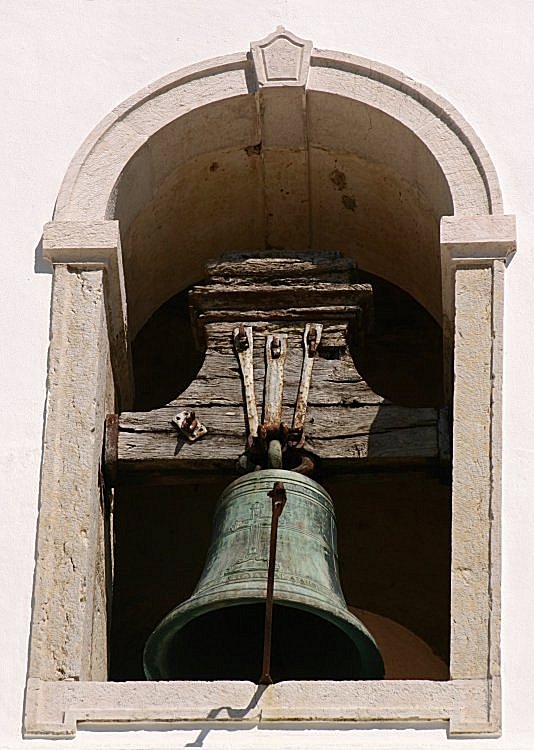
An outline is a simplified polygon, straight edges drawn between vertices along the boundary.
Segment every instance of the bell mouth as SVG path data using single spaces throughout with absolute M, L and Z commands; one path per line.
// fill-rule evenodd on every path
M 241 602 L 202 612 L 177 627 L 177 622 L 164 634 L 157 628 L 147 643 L 145 651 L 145 673 L 149 680 L 190 680 L 195 681 L 230 680 L 258 682 L 261 673 L 265 610 L 265 602 Z M 349 620 L 318 610 L 297 607 L 294 603 L 275 601 L 273 609 L 271 658 L 270 673 L 274 683 L 289 680 L 343 680 L 382 679 L 384 672 L 383 662 L 376 646 L 356 618 L 349 614 Z

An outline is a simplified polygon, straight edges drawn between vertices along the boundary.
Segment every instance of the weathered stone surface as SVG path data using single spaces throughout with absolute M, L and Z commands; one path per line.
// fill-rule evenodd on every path
M 452 607 L 456 613 L 452 622 L 451 645 L 451 675 L 455 678 L 482 678 L 488 675 L 491 632 L 489 624 L 490 617 L 498 614 L 498 592 L 488 585 L 498 557 L 492 556 L 493 510 L 495 503 L 493 492 L 492 462 L 501 458 L 492 445 L 491 431 L 493 391 L 492 382 L 493 354 L 493 329 L 492 300 L 496 291 L 499 297 L 503 290 L 495 291 L 492 265 L 481 268 L 459 268 L 456 272 L 456 309 L 454 409 L 457 421 L 453 442 L 454 471 L 456 479 L 453 484 L 453 513 L 459 521 L 453 526 Z
M 96 572 L 103 569 L 97 563 L 101 517 L 98 479 L 105 408 L 108 351 L 103 271 L 76 271 L 60 263 L 54 271 L 51 339 L 49 357 L 47 416 L 44 446 L 32 633 L 29 675 L 43 679 L 89 680 L 93 670 L 92 655 L 95 659 L 95 674 L 102 674 L 101 650 L 106 648 L 105 639 L 92 647 L 95 598 Z
M 71 221 L 54 221 L 46 224 L 43 233 L 43 256 L 53 264 L 67 264 L 74 268 L 78 267 L 90 269 L 101 268 L 105 270 L 104 280 L 106 309 L 111 330 L 110 339 L 111 363 L 121 399 L 124 409 L 133 401 L 133 379 L 126 307 L 126 295 L 124 279 L 123 263 L 118 222 L 103 220 L 89 222 Z
M 234 55 L 173 74 L 124 103 L 92 134 L 72 163 L 57 202 L 56 220 L 100 220 L 109 214 L 120 220 L 125 252 L 132 335 L 171 294 L 199 279 L 203 262 L 218 252 L 235 248 L 289 247 L 327 247 L 355 255 L 368 270 L 404 286 L 440 321 L 438 226 L 441 215 L 501 213 L 500 194 L 492 165 L 473 131 L 451 107 L 432 92 L 391 69 L 354 56 L 315 51 L 307 85 L 253 88 L 252 62 L 244 55 Z M 347 189 L 342 189 L 336 173 L 344 173 Z M 286 96 L 301 96 L 300 102 L 286 103 Z
M 515 217 L 507 215 L 474 215 L 470 216 L 444 216 L 441 221 L 441 238 L 442 248 L 450 257 L 460 261 L 464 258 L 472 261 L 477 258 L 484 260 L 502 260 L 515 250 L 516 242 Z
M 516 244 L 515 216 L 497 215 L 443 216 L 440 225 L 441 247 L 441 261 L 444 361 L 444 378 L 446 394 L 449 402 L 452 394 L 452 381 L 455 301 L 454 296 L 454 275 L 457 268 L 463 265 L 471 266 L 478 260 L 483 266 L 494 261 L 493 269 L 502 267 L 502 263 L 508 259 L 515 250 Z M 494 330 L 495 337 L 500 338 L 499 327 Z M 503 308 L 501 300 L 498 307 Z
M 48 682 L 32 679 L 28 685 L 30 707 L 40 707 L 25 716 L 26 736 L 74 736 L 78 722 L 105 723 L 143 722 L 156 725 L 164 721 L 166 726 L 188 722 L 237 722 L 267 725 L 271 722 L 377 722 L 402 721 L 412 727 L 424 722 L 449 721 L 450 733 L 454 735 L 486 734 L 495 735 L 499 730 L 494 718 L 487 719 L 489 691 L 500 689 L 497 681 L 491 686 L 484 680 L 459 680 L 452 682 L 405 680 L 349 682 L 341 681 L 282 682 L 266 688 L 246 682 L 151 682 L 100 683 Z

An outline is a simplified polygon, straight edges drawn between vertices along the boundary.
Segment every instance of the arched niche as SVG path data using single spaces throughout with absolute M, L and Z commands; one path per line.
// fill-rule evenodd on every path
M 55 221 L 119 220 L 131 330 L 133 334 L 167 298 L 202 276 L 203 261 L 226 250 L 260 250 L 268 245 L 290 249 L 329 248 L 356 256 L 361 267 L 408 290 L 441 323 L 442 301 L 439 225 L 441 217 L 502 214 L 502 202 L 494 168 L 478 138 L 452 106 L 426 88 L 389 68 L 354 56 L 313 51 L 305 79 L 290 69 L 286 77 L 258 85 L 258 71 L 246 54 L 207 62 L 164 78 L 119 106 L 87 139 L 70 166 L 57 199 Z
M 174 721 L 213 718 L 213 706 L 242 707 L 239 717 L 254 720 L 447 721 L 451 734 L 499 734 L 500 725 L 499 590 L 500 530 L 500 450 L 503 270 L 514 243 L 513 217 L 504 217 L 496 173 L 484 148 L 472 130 L 450 104 L 397 71 L 354 56 L 318 50 L 281 28 L 251 47 L 251 52 L 213 60 L 168 76 L 120 105 L 93 131 L 71 163 L 60 192 L 53 221 L 44 228 L 43 253 L 54 265 L 47 412 L 43 453 L 36 571 L 25 719 L 25 734 L 75 734 L 77 721 Z M 404 288 L 444 325 L 448 394 L 454 410 L 453 451 L 450 681 L 329 684 L 327 690 L 291 683 L 271 686 L 268 698 L 256 694 L 254 685 L 213 683 L 207 697 L 184 683 L 106 683 L 106 590 L 109 562 L 106 552 L 106 512 L 99 471 L 105 413 L 127 408 L 133 398 L 129 346 L 131 337 L 164 301 L 199 277 L 203 260 L 224 251 L 267 247 L 339 249 L 356 257 L 363 268 Z

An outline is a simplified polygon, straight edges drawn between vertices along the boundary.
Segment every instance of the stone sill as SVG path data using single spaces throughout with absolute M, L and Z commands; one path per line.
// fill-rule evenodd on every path
M 299 722 L 404 723 L 411 725 L 433 722 L 448 722 L 450 736 L 499 736 L 500 680 L 453 680 L 445 682 L 421 681 L 366 681 L 358 682 L 330 681 L 284 682 L 266 687 L 247 682 L 101 682 L 45 681 L 29 678 L 27 687 L 24 737 L 75 737 L 78 723 L 132 723 L 133 730 L 136 723 L 161 724 L 201 722 L 217 723 L 222 722 Z

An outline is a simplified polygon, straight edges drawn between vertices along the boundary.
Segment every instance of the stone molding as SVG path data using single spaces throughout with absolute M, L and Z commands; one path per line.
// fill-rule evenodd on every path
M 100 516 L 99 467 L 103 434 L 103 421 L 110 404 L 107 394 L 113 389 L 110 372 L 109 331 L 106 319 L 104 270 L 100 268 L 71 268 L 63 263 L 54 266 L 46 414 L 40 492 L 40 499 L 29 668 L 29 677 L 43 677 L 54 680 L 79 680 L 102 679 L 106 672 L 106 645 L 92 643 L 96 612 L 104 613 L 100 603 L 100 590 L 96 583 L 102 539 Z
M 449 402 L 452 392 L 452 384 L 455 306 L 454 294 L 455 276 L 457 270 L 460 266 L 473 268 L 484 266 L 499 268 L 495 264 L 501 263 L 503 268 L 516 250 L 516 238 L 515 217 L 504 215 L 478 215 L 480 216 L 443 217 L 441 221 L 441 240 L 442 304 L 443 318 L 445 387 Z M 502 300 L 503 290 L 498 291 Z M 501 330 L 502 322 L 495 330 Z
M 74 269 L 85 270 L 103 269 L 105 273 L 105 294 L 109 328 L 112 365 L 120 396 L 120 403 L 123 409 L 133 403 L 133 375 L 128 336 L 126 297 L 119 228 L 119 222 L 110 220 L 97 220 L 92 222 L 74 221 L 53 221 L 46 224 L 43 231 L 43 257 L 54 266 L 62 264 Z
M 138 722 L 157 726 L 160 721 L 166 725 L 208 722 L 263 725 L 270 724 L 273 729 L 279 721 L 300 726 L 325 722 L 341 722 L 345 725 L 361 722 L 387 728 L 389 722 L 404 722 L 407 728 L 442 722 L 449 725 L 449 733 L 455 737 L 497 734 L 499 730 L 499 716 L 494 709 L 500 704 L 496 697 L 500 692 L 499 680 L 411 681 L 346 682 L 342 681 L 282 682 L 265 688 L 248 682 L 126 682 L 122 683 L 94 682 L 79 683 L 71 681 L 46 682 L 30 678 L 27 688 L 26 736 L 75 736 L 77 725 L 116 722 L 120 724 Z
M 254 93 L 250 79 L 252 56 L 243 53 L 213 59 L 170 74 L 132 96 L 110 113 L 91 133 L 73 158 L 61 186 L 54 214 L 55 220 L 81 220 L 104 219 L 113 215 L 114 188 L 125 165 L 156 131 L 198 106 Z M 399 120 L 414 132 L 441 165 L 450 184 L 456 214 L 502 214 L 502 198 L 494 166 L 478 136 L 451 104 L 430 89 L 390 67 L 350 54 L 320 50 L 312 50 L 305 91 L 328 91 L 338 96 L 366 103 Z M 286 31 L 277 33 L 290 37 Z
M 305 86 L 307 79 L 312 48 L 312 41 L 304 40 L 286 30 L 283 26 L 279 26 L 276 31 L 259 41 L 251 43 L 251 52 L 258 84 L 262 87 L 273 86 Z
M 275 98 L 285 88 L 303 100 L 298 88 L 352 98 L 398 118 L 420 138 L 434 155 L 449 183 L 456 215 L 441 220 L 445 336 L 454 355 L 454 403 L 451 681 L 283 683 L 260 690 L 249 683 L 102 683 L 106 653 L 95 645 L 95 633 L 105 632 L 99 568 L 103 545 L 98 496 L 98 469 L 104 412 L 116 408 L 114 392 L 120 395 L 122 409 L 132 400 L 126 308 L 118 223 L 112 220 L 116 182 L 126 164 L 151 135 L 180 115 L 208 103 L 250 94 L 250 57 L 237 54 L 192 67 L 162 79 L 118 107 L 92 133 L 72 161 L 60 191 L 54 220 L 44 228 L 43 253 L 54 265 L 52 327 L 33 616 L 24 724 L 25 736 L 67 736 L 75 734 L 77 722 L 296 721 L 403 723 L 446 721 L 452 736 L 497 736 L 500 731 L 500 483 L 503 271 L 506 259 L 514 249 L 513 217 L 502 216 L 502 202 L 494 167 L 474 132 L 447 102 L 397 71 L 348 54 L 313 51 L 306 71 L 307 43 L 282 30 L 251 46 L 260 95 Z M 301 109 L 288 138 L 305 145 L 307 135 Z M 295 49 L 301 57 L 300 69 L 289 70 L 286 58 L 278 64 L 273 56 Z M 272 137 L 277 146 L 287 134 L 273 127 Z M 283 80 L 275 80 L 274 70 L 281 71 Z
M 452 265 L 473 261 L 479 262 L 499 260 L 506 260 L 516 249 L 515 217 L 504 215 L 481 215 L 483 216 L 443 217 L 441 221 L 441 248 L 445 263 Z

